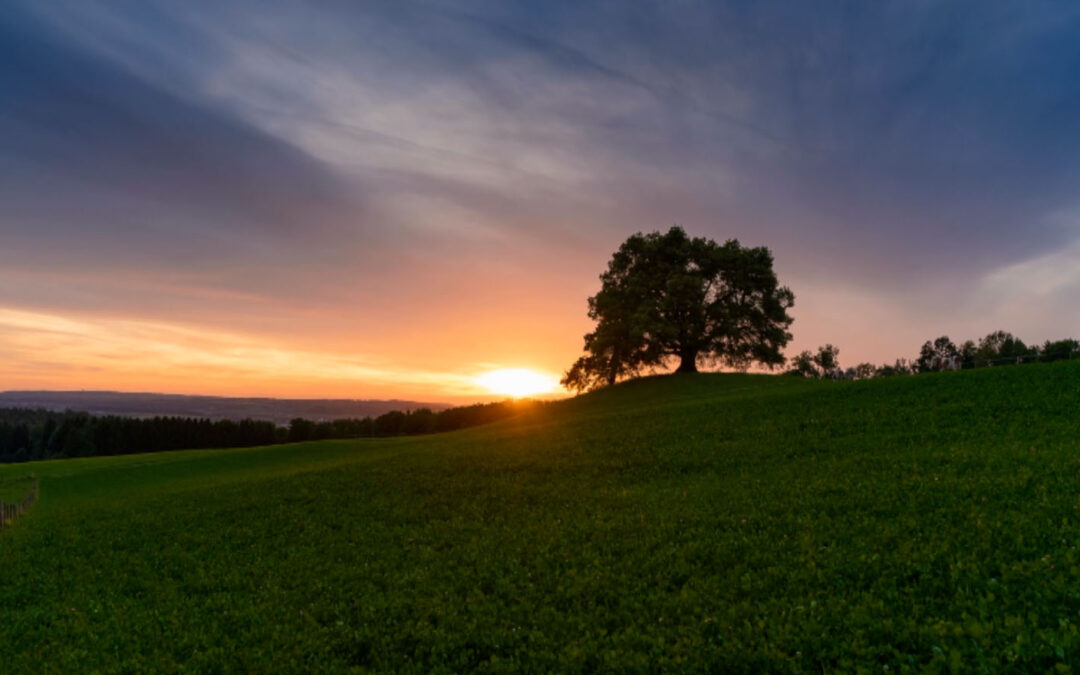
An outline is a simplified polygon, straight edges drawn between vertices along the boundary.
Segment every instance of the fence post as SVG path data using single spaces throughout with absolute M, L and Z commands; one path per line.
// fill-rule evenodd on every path
M 0 531 L 12 524 L 16 518 L 23 514 L 36 500 L 38 493 L 38 480 L 35 474 L 31 474 L 30 478 L 32 482 L 30 490 L 26 497 L 19 501 L 11 504 L 7 504 L 0 500 Z

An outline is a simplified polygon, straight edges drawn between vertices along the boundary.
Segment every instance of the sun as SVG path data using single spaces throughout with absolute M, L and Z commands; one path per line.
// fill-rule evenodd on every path
M 558 381 L 554 377 L 525 369 L 499 369 L 484 374 L 476 378 L 475 382 L 493 393 L 510 396 L 515 398 L 540 394 L 552 393 L 558 389 Z

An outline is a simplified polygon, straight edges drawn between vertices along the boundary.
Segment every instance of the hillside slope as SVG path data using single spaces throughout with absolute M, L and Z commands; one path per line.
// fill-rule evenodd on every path
M 14 527 L 0 534 L 0 661 L 16 672 L 41 669 L 170 670 L 177 668 L 243 670 L 653 670 L 660 668 L 742 672 L 978 668 L 1048 669 L 1077 661 L 1080 591 L 1080 362 L 839 383 L 750 375 L 704 375 L 649 378 L 553 405 L 492 426 L 435 436 L 59 461 L 0 467 L 0 482 L 34 471 L 40 478 L 40 500 Z

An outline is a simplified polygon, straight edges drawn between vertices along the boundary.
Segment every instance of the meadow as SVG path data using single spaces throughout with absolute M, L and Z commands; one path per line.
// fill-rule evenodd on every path
M 0 486 L 36 473 L 41 495 L 29 512 L 0 536 L 0 661 L 5 672 L 57 671 L 453 671 L 930 672 L 1065 672 L 1080 659 L 1080 361 L 850 382 L 828 382 L 759 375 L 709 374 L 645 378 L 469 430 L 434 435 L 47 461 L 0 467 Z

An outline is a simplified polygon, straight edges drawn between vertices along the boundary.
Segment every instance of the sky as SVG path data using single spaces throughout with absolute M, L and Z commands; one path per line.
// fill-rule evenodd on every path
M 1005 328 L 1031 343 L 1080 334 L 1080 6 L 1070 2 L 559 2 L 365 0 L 361 2 L 4 0 L 0 10 L 0 389 L 107 389 L 211 394 L 469 401 L 491 398 L 474 378 L 497 368 L 524 368 L 557 377 L 579 356 L 590 323 L 585 305 L 612 253 L 628 235 L 681 225 L 692 235 L 771 248 L 779 279 L 796 293 L 789 355 L 830 342 L 845 365 L 913 357 L 924 340 L 946 333 L 958 341 Z

